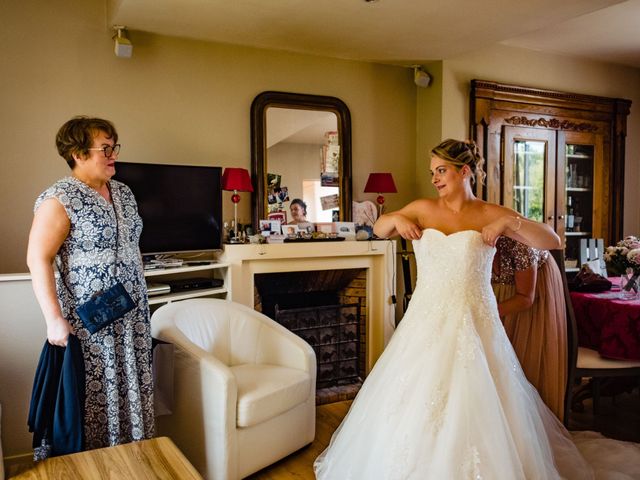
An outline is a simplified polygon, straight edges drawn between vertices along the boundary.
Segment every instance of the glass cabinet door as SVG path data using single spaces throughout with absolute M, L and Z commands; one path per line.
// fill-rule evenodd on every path
M 555 136 L 546 131 L 528 128 L 518 128 L 505 127 L 505 156 L 502 204 L 515 210 L 525 217 L 534 220 L 548 223 L 555 229 L 555 212 L 554 191 L 555 181 L 554 175 L 555 169 Z
M 515 140 L 513 144 L 513 153 L 514 157 L 513 166 L 513 196 L 512 203 L 513 208 L 525 217 L 538 221 L 543 221 L 544 195 L 544 170 L 546 143 L 541 141 Z
M 600 186 L 599 176 L 602 175 L 602 142 L 596 135 L 576 132 L 566 132 L 561 135 L 559 141 L 559 165 L 562 165 L 563 176 L 561 188 L 557 195 L 563 199 L 563 210 L 565 214 L 565 250 L 566 268 L 568 272 L 577 271 L 580 266 L 580 238 L 602 238 L 606 236 L 603 228 L 602 207 L 595 202 Z
M 568 273 L 578 271 L 580 264 L 580 238 L 603 238 L 608 245 L 607 232 L 610 208 L 607 203 L 609 196 L 607 187 L 610 174 L 605 165 L 603 135 L 588 132 L 547 130 L 534 128 L 504 126 L 503 131 L 503 156 L 501 203 L 517 211 L 526 218 L 547 223 L 561 237 L 565 250 L 565 267 Z

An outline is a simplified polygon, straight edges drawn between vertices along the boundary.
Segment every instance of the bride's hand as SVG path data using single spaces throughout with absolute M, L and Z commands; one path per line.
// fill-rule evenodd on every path
M 400 236 L 405 239 L 409 240 L 413 240 L 420 239 L 422 235 L 422 228 L 414 222 L 409 219 L 403 215 L 396 213 L 394 216 L 394 223 L 395 229 Z
M 506 215 L 497 219 L 485 226 L 482 230 L 482 238 L 484 242 L 488 245 L 495 247 L 498 237 L 503 234 L 510 225 L 510 224 L 515 218 L 508 215 Z

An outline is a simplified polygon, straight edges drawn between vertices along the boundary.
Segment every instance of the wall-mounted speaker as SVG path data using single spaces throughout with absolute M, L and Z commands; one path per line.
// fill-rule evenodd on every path
M 431 76 L 419 66 L 414 66 L 414 81 L 416 85 L 420 87 L 425 88 L 429 86 L 431 82 Z
M 115 42 L 115 46 L 114 50 L 117 57 L 128 58 L 132 57 L 132 53 L 133 47 L 131 41 L 126 37 L 125 32 L 125 26 L 115 26 L 112 28 L 116 29 L 117 33 L 114 37 Z

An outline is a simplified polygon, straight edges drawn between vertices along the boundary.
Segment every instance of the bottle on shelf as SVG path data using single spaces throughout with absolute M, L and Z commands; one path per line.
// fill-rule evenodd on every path
M 573 231 L 574 229 L 575 213 L 574 215 L 573 201 L 571 196 L 568 196 L 567 201 L 567 207 L 566 224 L 565 226 L 567 231 Z
M 573 210 L 574 220 L 574 231 L 578 232 L 581 231 L 582 216 L 580 213 L 579 202 L 576 198 L 575 203 Z
M 567 187 L 572 188 L 576 187 L 577 185 L 578 179 L 577 164 L 575 163 L 570 163 L 568 167 L 567 182 Z

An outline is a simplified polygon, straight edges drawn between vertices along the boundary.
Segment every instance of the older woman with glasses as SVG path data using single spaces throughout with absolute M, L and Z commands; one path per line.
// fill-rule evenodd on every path
M 152 437 L 154 433 L 153 392 L 151 365 L 151 341 L 147 295 L 138 243 L 142 226 L 133 194 L 127 186 L 112 179 L 116 171 L 116 161 L 120 148 L 115 127 L 107 120 L 80 116 L 71 119 L 60 128 L 56 137 L 57 150 L 71 168 L 71 174 L 46 189 L 36 200 L 28 247 L 27 261 L 32 277 L 33 288 L 46 322 L 48 343 L 64 348 L 72 335 L 79 339 L 85 367 L 84 436 L 86 449 L 100 448 Z M 104 314 L 104 308 L 98 307 L 98 314 L 113 315 L 105 325 L 91 323 L 82 312 L 94 305 L 95 298 L 106 297 L 128 307 Z M 47 456 L 46 448 L 36 452 L 36 457 Z M 53 265 L 54 261 L 59 274 L 56 280 Z

